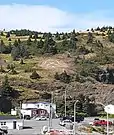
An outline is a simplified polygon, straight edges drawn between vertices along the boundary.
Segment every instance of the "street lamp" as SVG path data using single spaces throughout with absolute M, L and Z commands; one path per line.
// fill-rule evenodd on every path
M 53 97 L 53 93 L 52 91 L 51 95 L 49 107 L 49 128 L 52 128 L 52 116 L 53 118 L 52 113 L 52 109 Z
M 66 116 L 66 89 L 65 91 L 65 118 Z
M 50 104 L 49 108 L 50 106 L 49 118 L 49 128 L 52 128 L 52 103 L 50 103 Z
M 76 134 L 76 127 L 75 129 L 76 123 L 75 125 L 76 119 L 76 106 L 79 101 L 80 100 L 76 100 L 74 104 L 74 135 Z
M 107 113 L 107 135 L 109 135 L 109 123 L 108 112 Z
M 69 86 L 68 84 L 65 89 L 64 98 L 65 110 L 65 114 L 64 114 L 66 118 L 66 109 L 67 103 L 66 99 L 67 95 L 66 96 L 67 92 L 66 94 L 67 90 L 67 89 Z

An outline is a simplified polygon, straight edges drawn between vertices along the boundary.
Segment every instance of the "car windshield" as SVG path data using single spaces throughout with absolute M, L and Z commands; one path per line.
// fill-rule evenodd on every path
M 45 118 L 45 116 L 41 116 L 41 118 Z
M 66 120 L 63 122 L 72 122 L 70 120 Z

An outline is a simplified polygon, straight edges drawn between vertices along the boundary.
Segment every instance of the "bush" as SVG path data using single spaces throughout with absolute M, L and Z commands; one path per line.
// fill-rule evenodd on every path
M 1 65 L 0 70 L 0 72 L 4 73 L 5 71 Z
M 8 40 L 8 41 L 12 41 L 10 37 Z
M 58 80 L 59 80 L 59 74 L 56 72 L 54 76 L 55 79 Z
M 13 116 L 9 113 L 8 113 L 0 112 L 0 116 Z
M 69 83 L 71 80 L 70 74 L 69 76 L 65 70 L 64 72 L 60 74 L 56 73 L 55 75 L 55 79 L 58 80 L 62 81 L 60 82 Z
M 41 94 L 41 98 L 46 99 L 51 99 L 51 96 L 53 96 L 49 93 L 45 92 Z
M 86 81 L 83 76 L 79 75 L 81 74 L 77 74 L 74 76 L 74 80 L 78 82 L 83 83 Z
M 31 79 L 40 79 L 41 78 L 39 74 L 35 71 L 33 71 L 33 72 L 30 76 Z
M 14 69 L 13 68 L 10 72 L 10 74 L 14 75 L 17 74 L 18 74 L 16 70 Z
M 25 64 L 22 58 L 20 61 L 20 64 Z
M 7 67 L 8 70 L 9 68 L 9 73 L 13 75 L 18 73 L 17 72 L 15 69 L 15 65 L 13 64 L 8 64 Z
M 7 64 L 7 69 L 10 69 L 10 64 Z
M 76 115 L 80 116 L 87 117 L 87 113 L 86 113 L 81 112 Z
M 84 54 L 85 55 L 91 52 L 91 50 L 89 50 L 83 46 L 81 46 L 78 51 L 79 51 L 80 54 Z

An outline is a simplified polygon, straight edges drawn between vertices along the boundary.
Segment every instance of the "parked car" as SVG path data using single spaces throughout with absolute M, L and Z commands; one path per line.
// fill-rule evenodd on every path
M 7 135 L 8 134 L 8 130 L 6 129 L 4 129 L 0 128 L 0 135 Z
M 99 121 L 100 119 L 99 118 L 95 118 L 94 121 Z
M 71 120 L 64 120 L 60 121 L 59 125 L 64 126 L 69 123 L 73 123 L 72 122 Z
M 89 122 L 89 125 L 94 125 L 95 122 L 101 120 L 98 118 L 94 118 L 94 121 Z
M 94 121 L 93 124 L 94 126 L 98 126 L 107 125 L 107 121 L 105 120 L 97 120 L 99 121 Z M 108 124 L 110 125 L 114 124 L 110 121 L 108 121 Z
M 32 118 L 28 115 L 24 115 L 24 119 L 29 120 Z
M 35 120 L 40 120 L 38 121 L 43 120 L 47 120 L 47 117 L 43 116 L 38 117 L 40 116 L 36 117 Z
M 64 117 L 60 119 L 61 121 L 64 120 L 72 120 L 70 121 L 74 122 L 74 117 L 70 116 L 65 116 L 67 117 Z M 79 115 L 77 116 L 76 117 L 76 122 L 84 121 L 84 117 Z

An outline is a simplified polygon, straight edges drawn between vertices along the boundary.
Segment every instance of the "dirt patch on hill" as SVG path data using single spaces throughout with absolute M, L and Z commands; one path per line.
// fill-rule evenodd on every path
M 67 57 L 67 56 L 60 55 L 56 55 L 56 56 L 52 58 L 53 57 L 44 58 L 40 60 L 40 64 L 39 64 L 41 68 L 48 70 L 51 70 L 53 72 L 63 72 L 64 70 L 68 72 L 69 73 L 73 73 L 74 71 L 74 63 L 72 59 Z

